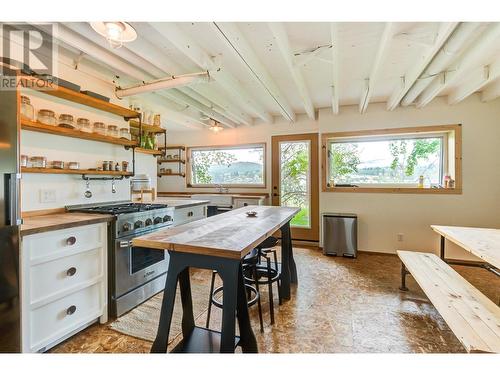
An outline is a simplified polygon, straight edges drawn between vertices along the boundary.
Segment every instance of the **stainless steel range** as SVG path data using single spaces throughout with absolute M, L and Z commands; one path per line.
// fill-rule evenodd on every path
M 174 209 L 163 204 L 147 204 L 124 201 L 88 205 L 66 206 L 67 211 L 109 214 L 116 216 L 109 231 L 108 250 L 108 274 L 109 314 L 116 317 L 123 314 L 162 290 L 165 285 L 166 274 L 168 266 L 168 252 L 136 247 L 132 248 L 132 238 L 169 226 L 173 224 L 173 213 Z

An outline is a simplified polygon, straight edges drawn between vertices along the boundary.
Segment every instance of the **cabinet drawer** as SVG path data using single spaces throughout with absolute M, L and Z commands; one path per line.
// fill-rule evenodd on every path
M 102 252 L 102 248 L 98 248 L 93 250 L 87 251 L 70 256 L 61 258 L 48 262 L 41 263 L 31 267 L 30 272 L 30 303 L 37 302 L 57 293 L 70 289 L 77 285 L 97 278 L 103 275 Z
M 82 226 L 47 232 L 26 236 L 23 239 L 23 248 L 29 256 L 30 261 L 35 262 L 47 257 L 52 258 L 68 255 L 72 253 L 94 249 L 103 246 L 106 240 L 106 224 L 94 224 L 92 225 Z
M 103 306 L 101 304 L 101 282 L 91 286 L 29 312 L 30 336 L 31 350 L 36 351 L 53 341 L 101 315 Z
M 194 207 L 189 207 L 177 209 L 177 207 L 174 212 L 174 224 L 177 225 L 196 220 L 201 219 L 205 217 L 205 206 L 192 206 Z

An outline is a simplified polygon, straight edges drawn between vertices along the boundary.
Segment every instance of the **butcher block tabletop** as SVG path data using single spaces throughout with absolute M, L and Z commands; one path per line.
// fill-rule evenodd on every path
M 243 258 L 248 252 L 290 220 L 299 212 L 299 208 L 291 207 L 263 206 L 247 206 L 218 215 L 174 227 L 161 230 L 132 239 L 133 246 L 140 247 L 223 257 L 237 259 Z M 249 211 L 257 212 L 256 217 L 249 217 L 245 214 Z
M 488 263 L 500 269 L 500 229 L 448 226 L 431 225 L 432 229 L 447 239 Z

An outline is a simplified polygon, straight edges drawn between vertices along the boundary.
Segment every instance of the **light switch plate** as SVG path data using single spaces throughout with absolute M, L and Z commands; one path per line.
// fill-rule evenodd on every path
M 48 189 L 41 189 L 40 192 L 40 202 L 43 203 L 55 203 L 56 201 L 56 190 Z

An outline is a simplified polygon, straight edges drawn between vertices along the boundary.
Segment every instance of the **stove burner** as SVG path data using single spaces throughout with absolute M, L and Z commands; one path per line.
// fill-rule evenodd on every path
M 158 204 L 136 203 L 127 203 L 123 204 L 109 205 L 101 206 L 81 208 L 77 211 L 116 215 L 120 214 L 139 212 L 143 212 L 158 209 L 167 208 L 168 206 L 164 204 Z

